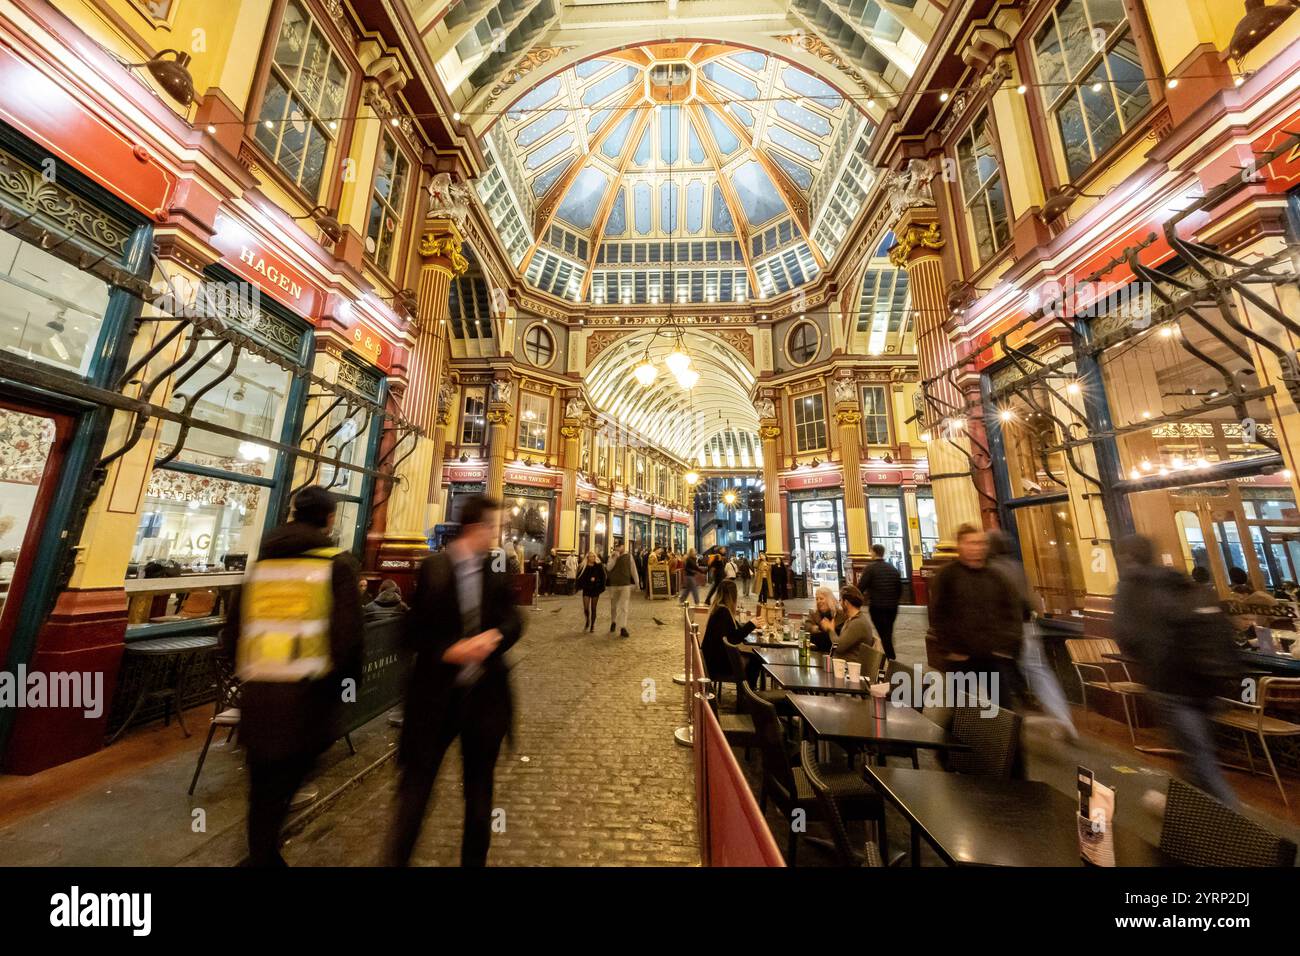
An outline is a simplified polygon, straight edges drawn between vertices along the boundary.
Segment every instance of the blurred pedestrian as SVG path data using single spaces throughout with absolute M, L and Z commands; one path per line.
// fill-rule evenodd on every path
M 1010 539 L 1001 531 L 989 533 L 989 565 L 1004 575 L 1020 595 L 1023 609 L 1022 643 L 1019 664 L 1027 684 L 1045 713 L 1057 723 L 1062 734 L 1072 740 L 1077 740 L 1078 736 L 1064 692 L 1054 671 L 1048 662 L 1042 644 L 1034 614 L 1038 599 L 1029 587 L 1023 566 L 1015 556 Z
M 867 600 L 869 616 L 876 629 L 888 660 L 896 659 L 893 634 L 902 592 L 902 580 L 900 574 L 893 564 L 884 558 L 885 548 L 878 543 L 871 546 L 872 555 L 858 581 L 857 587 Z
M 772 586 L 770 565 L 768 561 L 766 553 L 761 553 L 755 566 L 755 579 L 757 583 L 758 592 L 757 603 L 765 605 L 772 595 Z
M 722 582 L 726 577 L 727 549 L 721 546 L 709 559 L 709 571 L 710 587 L 705 599 L 706 604 L 712 604 L 715 594 Z
M 770 572 L 774 595 L 777 601 L 784 602 L 788 596 L 788 568 L 785 564 L 783 557 L 778 556 L 771 567 Z
M 988 541 L 985 532 L 976 526 L 965 524 L 956 531 L 958 558 L 947 563 L 934 575 L 931 589 L 930 622 L 936 659 L 930 663 L 943 671 L 972 673 L 988 681 L 981 686 L 993 688 L 993 675 L 998 676 L 998 686 L 1007 688 L 1011 697 L 1020 684 L 1018 664 L 1023 636 L 1023 601 L 1013 584 L 1002 574 L 987 565 Z M 1000 699 L 993 704 L 1004 705 Z
M 627 626 L 627 617 L 632 589 L 640 586 L 637 566 L 633 556 L 625 551 L 621 542 L 615 542 L 613 549 L 613 555 L 606 567 L 607 573 L 607 587 L 611 595 L 611 615 L 610 634 L 618 629 L 620 636 L 626 638 L 630 636 Z
M 739 583 L 739 587 L 745 597 L 751 596 L 751 583 L 753 572 L 752 566 L 747 555 L 742 554 L 737 557 L 737 576 Z
M 1157 564 L 1153 542 L 1135 534 L 1116 543 L 1120 577 L 1113 604 L 1112 633 L 1122 652 L 1140 661 L 1149 692 L 1173 747 L 1182 754 L 1182 770 L 1189 782 L 1231 807 L 1237 806 L 1237 798 L 1220 769 L 1210 717 L 1221 694 L 1232 693 L 1240 670 L 1232 641 L 1232 624 L 1205 592 L 1177 570 Z
M 688 551 L 682 567 L 682 586 L 677 596 L 678 603 L 685 605 L 688 593 L 692 604 L 700 604 L 697 576 L 699 568 L 695 551 L 692 547 Z
M 451 743 L 459 737 L 463 768 L 464 820 L 461 853 L 462 866 L 485 867 L 490 843 L 495 765 L 503 739 L 510 733 L 513 719 L 510 682 L 504 654 L 521 637 L 522 625 L 507 576 L 498 572 L 499 562 L 492 550 L 499 538 L 500 503 L 481 494 L 463 501 L 460 532 L 445 552 L 428 557 L 421 565 L 406 634 L 406 645 L 416 653 L 405 699 L 405 714 L 398 756 L 401 769 L 396 814 L 389 840 L 388 859 L 391 865 L 407 866 L 416 844 L 441 762 Z
M 292 520 L 267 534 L 239 592 L 234 596 L 223 632 L 224 650 L 234 659 L 241 684 L 240 739 L 246 749 L 249 772 L 248 866 L 286 866 L 279 852 L 280 832 L 294 795 L 309 775 L 320 753 L 334 741 L 338 707 L 343 699 L 343 680 L 360 681 L 362 661 L 362 613 L 356 564 L 351 554 L 335 546 L 330 536 L 337 509 L 337 497 L 319 486 L 309 486 L 294 498 Z
M 601 564 L 595 551 L 591 551 L 587 554 L 585 563 L 576 580 L 577 589 L 581 591 L 585 617 L 585 631 L 594 632 L 599 598 L 606 588 L 607 574 L 606 568 Z

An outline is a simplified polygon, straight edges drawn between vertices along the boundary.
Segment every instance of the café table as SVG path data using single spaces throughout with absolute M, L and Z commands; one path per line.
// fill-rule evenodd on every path
M 866 766 L 866 778 L 911 824 L 912 866 L 920 866 L 920 842 L 923 837 L 947 865 L 1036 867 L 1085 865 L 1080 855 L 1077 829 L 1078 801 L 1046 783 L 993 776 L 959 774 L 885 766 Z M 1175 865 L 1157 848 L 1121 825 L 1113 825 L 1115 864 L 1122 867 L 1163 866 Z
M 869 686 L 866 681 L 835 677 L 832 670 L 821 667 L 765 663 L 762 668 L 778 685 L 790 692 L 851 695 L 862 696 L 870 695 Z
M 795 647 L 785 647 L 771 648 L 760 646 L 756 646 L 752 653 L 766 664 L 794 666 L 799 666 L 799 649 Z M 808 666 L 815 668 L 824 668 L 825 655 L 819 652 L 815 652 L 810 655 L 810 662 Z
M 745 645 L 750 647 L 765 648 L 798 648 L 800 642 L 794 639 L 784 640 L 775 634 L 765 632 L 755 631 L 745 638 Z
M 154 665 L 144 671 L 136 699 L 126 718 L 105 744 L 111 744 L 125 733 L 146 701 L 160 700 L 165 703 L 164 722 L 168 723 L 173 709 L 184 736 L 189 737 L 190 733 L 184 721 L 183 706 L 188 677 L 196 662 L 217 648 L 219 641 L 215 635 L 187 635 L 132 641 L 125 644 L 124 659 L 143 658 Z
M 910 750 L 913 766 L 917 766 L 917 749 L 925 749 L 947 751 L 968 749 L 966 745 L 953 740 L 947 731 L 910 706 L 892 702 L 883 698 L 853 698 L 842 695 L 831 697 L 792 693 L 787 698 L 803 720 L 809 734 L 821 740 L 830 740 L 852 748 L 870 745 L 887 745 Z

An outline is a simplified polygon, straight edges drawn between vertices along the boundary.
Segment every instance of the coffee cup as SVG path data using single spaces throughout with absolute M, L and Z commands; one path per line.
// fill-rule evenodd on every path
M 844 679 L 846 672 L 846 668 L 847 662 L 843 659 L 833 659 L 833 676 L 837 679 Z
M 850 681 L 859 681 L 861 678 L 861 662 L 852 661 L 847 663 L 847 676 Z

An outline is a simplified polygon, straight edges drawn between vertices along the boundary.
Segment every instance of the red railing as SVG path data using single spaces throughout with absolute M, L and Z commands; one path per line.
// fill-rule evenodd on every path
M 685 615 L 686 685 L 685 689 L 688 714 L 692 725 L 697 811 L 697 831 L 701 865 L 745 867 L 784 866 L 784 861 L 760 809 L 710 704 L 708 678 L 691 625 L 692 618 L 689 609 Z

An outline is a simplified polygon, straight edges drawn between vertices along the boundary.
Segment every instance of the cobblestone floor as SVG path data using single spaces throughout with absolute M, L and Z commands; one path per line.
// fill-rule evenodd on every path
M 540 598 L 537 610 L 526 610 L 526 633 L 515 649 L 513 678 L 517 704 L 517 731 L 514 750 L 503 751 L 496 774 L 496 806 L 504 812 L 505 832 L 493 834 L 489 865 L 692 865 L 697 859 L 690 751 L 674 743 L 673 732 L 682 722 L 682 691 L 670 678 L 682 669 L 682 634 L 675 604 L 633 597 L 629 619 L 632 638 L 624 640 L 608 634 L 608 604 L 602 601 L 603 623 L 594 634 L 582 634 L 580 598 Z M 283 851 L 291 866 L 377 864 L 392 811 L 397 769 L 393 761 L 366 779 L 308 825 Z M 458 864 L 462 812 L 460 754 L 454 748 L 445 759 L 414 864 L 447 866 Z

